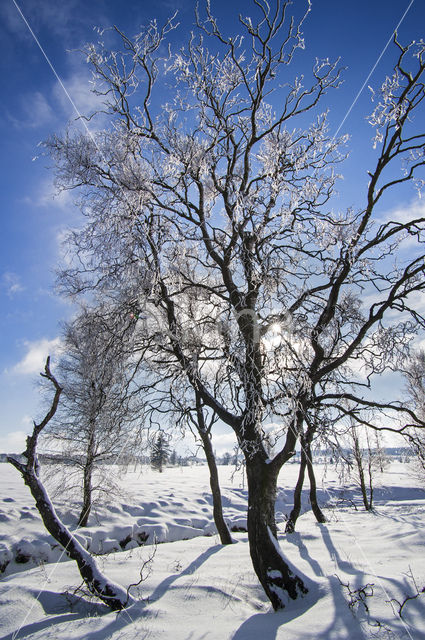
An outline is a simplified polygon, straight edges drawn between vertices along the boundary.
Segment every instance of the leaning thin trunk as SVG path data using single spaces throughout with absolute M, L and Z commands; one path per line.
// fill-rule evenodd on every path
M 310 444 L 309 441 L 306 445 L 306 458 L 307 468 L 310 484 L 310 501 L 312 509 L 317 521 L 320 523 L 325 523 L 326 519 L 318 504 L 317 497 L 317 489 L 316 480 L 313 467 L 312 457 Z
M 364 506 L 367 511 L 372 510 L 372 491 L 371 494 L 371 500 L 369 500 L 367 493 L 366 482 L 364 468 L 364 463 L 359 439 L 356 433 L 353 431 L 352 435 L 353 439 L 353 449 L 355 461 L 357 466 L 357 470 L 359 475 L 359 482 L 363 500 Z
M 369 476 L 369 509 L 367 510 L 372 510 L 373 508 L 373 480 L 372 463 L 371 452 L 369 448 L 368 472 Z
M 297 483 L 294 492 L 294 502 L 293 507 L 288 519 L 285 529 L 285 533 L 293 533 L 295 530 L 295 526 L 300 513 L 301 507 L 301 503 L 302 489 L 304 482 L 306 465 L 307 465 L 306 455 L 303 447 L 301 450 L 301 459 L 299 473 Z
M 294 492 L 294 504 L 285 529 L 285 533 L 291 533 L 295 531 L 295 526 L 301 510 L 301 501 L 302 489 L 305 477 L 305 469 L 307 468 L 310 484 L 310 501 L 313 513 L 319 523 L 325 523 L 326 519 L 318 504 L 317 497 L 317 486 L 314 471 L 312 459 L 311 447 L 309 441 L 304 441 L 301 448 L 301 461 L 298 479 Z
M 365 479 L 364 475 L 364 471 L 362 465 L 361 467 L 360 465 L 358 470 L 359 474 L 360 485 L 364 506 L 367 511 L 368 511 L 372 509 L 370 502 L 368 498 Z
M 232 537 L 223 516 L 222 501 L 217 467 L 209 431 L 206 426 L 202 403 L 199 394 L 196 393 L 196 400 L 197 418 L 196 427 L 201 438 L 208 465 L 210 476 L 210 484 L 213 501 L 213 514 L 214 520 L 220 539 L 222 545 L 232 544 Z
M 95 456 L 96 446 L 95 431 L 96 433 L 96 417 L 92 415 L 89 421 L 89 434 L 83 470 L 83 502 L 81 512 L 78 520 L 78 524 L 81 528 L 87 526 L 88 521 L 92 505 L 92 480 Z
M 275 521 L 275 502 L 276 496 L 277 474 L 266 462 L 253 460 L 247 457 L 246 466 L 248 485 L 248 537 L 253 567 L 263 587 L 275 610 L 284 608 L 289 598 L 294 600 L 307 593 L 308 590 L 300 576 L 295 575 L 285 560 L 279 546 Z
M 210 484 L 213 501 L 213 514 L 214 520 L 220 539 L 222 545 L 232 544 L 232 538 L 228 527 L 223 516 L 222 501 L 217 467 L 211 441 L 208 434 L 200 432 L 202 438 L 203 446 L 207 461 L 210 477 Z

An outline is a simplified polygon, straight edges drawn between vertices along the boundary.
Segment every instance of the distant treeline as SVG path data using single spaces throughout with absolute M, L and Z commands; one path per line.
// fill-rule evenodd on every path
M 193 455 L 187 456 L 176 455 L 174 451 L 171 455 L 167 466 L 184 466 L 201 465 L 206 464 L 206 460 Z M 64 456 L 59 453 L 41 453 L 39 457 L 40 462 L 44 464 L 74 464 L 78 461 L 76 457 L 70 458 Z M 408 447 L 387 447 L 382 450 L 385 456 L 392 458 L 405 459 L 412 455 L 412 450 Z M 150 464 L 150 457 L 147 455 L 139 456 L 128 456 L 124 459 L 120 457 L 119 464 L 125 465 Z M 314 452 L 316 462 L 326 461 L 331 462 L 336 460 L 335 452 L 329 449 L 319 449 Z M 217 457 L 218 464 L 229 465 L 235 465 L 242 461 L 241 456 L 227 452 L 222 455 Z M 22 454 L 9 453 L 11 454 L 0 453 L 0 463 L 7 463 L 7 455 L 11 455 L 18 460 L 22 458 Z M 109 456 L 103 460 L 103 464 L 117 464 L 116 456 Z M 298 462 L 300 459 L 300 451 L 297 451 L 291 461 Z M 349 455 L 350 451 L 348 449 L 343 452 Z

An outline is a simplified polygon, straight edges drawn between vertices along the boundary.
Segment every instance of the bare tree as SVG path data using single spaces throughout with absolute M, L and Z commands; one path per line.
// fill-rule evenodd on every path
M 149 368 L 145 361 L 143 380 L 138 388 L 146 399 L 146 418 L 152 426 L 158 426 L 162 429 L 167 428 L 179 428 L 182 433 L 189 429 L 203 449 L 208 465 L 213 503 L 213 517 L 222 544 L 232 544 L 231 535 L 223 515 L 222 500 L 217 466 L 212 444 L 212 429 L 217 420 L 217 416 L 212 412 L 208 412 L 198 391 L 192 388 L 182 376 L 182 371 L 170 366 L 167 375 L 158 375 L 156 363 L 151 361 Z M 144 335 L 142 342 L 146 340 L 150 332 L 142 329 L 138 332 Z M 135 345 L 141 344 L 137 339 Z
M 406 370 L 406 376 L 407 392 L 415 408 L 419 415 L 425 416 L 425 351 L 421 349 L 413 354 L 408 363 Z
M 372 420 L 371 415 L 364 425 L 354 418 L 355 414 L 354 409 L 348 420 L 341 420 L 338 430 L 333 433 L 333 440 L 329 443 L 339 467 L 340 482 L 343 486 L 347 482 L 354 483 L 361 492 L 364 507 L 368 511 L 373 510 L 374 489 L 378 473 L 383 473 L 387 462 L 384 452 L 382 431 L 377 429 L 373 431 L 367 426 Z
M 335 212 L 330 203 L 337 177 L 340 141 L 329 136 L 326 116 L 317 109 L 323 95 L 341 82 L 336 63 L 316 61 L 309 79 L 290 76 L 290 62 L 303 44 L 301 22 L 287 17 L 289 3 L 277 0 L 272 7 L 262 0 L 253 0 L 257 18 L 240 17 L 241 36 L 227 37 L 207 6 L 205 16 L 197 15 L 197 33 L 190 36 L 185 48 L 174 53 L 164 47 L 169 32 L 176 27 L 173 18 L 161 30 L 154 22 L 132 39 L 114 28 L 122 51 L 105 51 L 101 45 L 89 45 L 86 54 L 113 126 L 95 134 L 54 137 L 46 144 L 56 163 L 58 187 L 83 189 L 87 227 L 70 238 L 77 259 L 61 276 L 62 288 L 69 294 L 124 295 L 134 301 L 139 371 L 164 381 L 175 379 L 175 370 L 198 393 L 202 403 L 233 429 L 245 457 L 248 486 L 248 535 L 253 566 L 275 610 L 308 591 L 304 580 L 292 571 L 278 546 L 275 518 L 276 481 L 282 467 L 293 455 L 307 415 L 319 409 L 337 417 L 352 414 L 355 420 L 377 429 L 380 424 L 367 418 L 371 406 L 387 416 L 390 429 L 399 432 L 422 422 L 415 412 L 390 396 L 379 401 L 369 394 L 375 376 L 397 368 L 406 356 L 410 339 L 425 323 L 417 301 L 424 288 L 423 218 L 384 219 L 377 212 L 385 194 L 402 184 L 414 181 L 424 164 L 425 135 L 420 128 L 424 97 L 425 45 L 421 42 L 405 47 L 395 40 L 395 66 L 378 93 L 370 121 L 375 130 L 376 165 L 369 171 L 370 181 L 356 209 Z M 281 418 L 279 448 L 270 456 L 265 421 Z M 169 101 L 162 105 L 164 91 L 168 91 Z
M 124 464 L 127 460 L 127 455 L 140 445 L 140 433 L 142 426 L 141 407 L 137 409 L 134 397 L 128 394 L 128 383 L 130 375 L 125 344 L 128 340 L 128 329 L 119 331 L 113 315 L 105 304 L 94 308 L 82 307 L 76 318 L 64 327 L 63 338 L 63 353 L 58 366 L 58 375 L 63 389 L 61 406 L 54 420 L 49 424 L 48 437 L 49 443 L 60 449 L 60 454 L 66 467 L 62 467 L 59 474 L 62 490 L 65 484 L 75 488 L 75 482 L 82 486 L 82 506 L 78 521 L 79 526 L 87 526 L 93 503 L 103 493 L 110 493 L 114 486 L 112 469 L 106 474 L 102 472 L 96 481 L 95 474 L 104 464 Z
M 54 416 L 58 407 L 62 389 L 50 369 L 50 357 L 46 362 L 45 370 L 42 376 L 52 383 L 54 390 L 54 397 L 50 408 L 41 422 L 34 425 L 32 435 L 27 438 L 27 445 L 21 460 L 9 456 L 7 460 L 21 473 L 25 483 L 29 488 L 34 498 L 44 525 L 48 531 L 63 548 L 68 557 L 76 561 L 81 575 L 90 592 L 101 600 L 112 610 L 120 610 L 133 603 L 134 599 L 123 587 L 109 580 L 99 569 L 93 557 L 78 541 L 60 520 L 48 495 L 40 477 L 40 467 L 37 452 L 37 444 L 39 436 Z
M 369 511 L 373 509 L 373 499 L 374 487 L 373 483 L 374 469 L 374 458 L 370 443 L 369 434 L 366 432 L 365 436 L 366 442 L 362 443 L 358 432 L 352 424 L 350 430 L 350 438 L 352 445 L 353 468 L 351 474 L 355 479 L 361 490 L 363 503 L 366 510 Z

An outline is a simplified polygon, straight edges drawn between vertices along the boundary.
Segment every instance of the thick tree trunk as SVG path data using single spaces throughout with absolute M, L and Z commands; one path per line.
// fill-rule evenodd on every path
M 263 461 L 252 460 L 247 456 L 246 465 L 249 495 L 248 502 L 248 536 L 250 548 L 250 553 L 254 569 L 263 587 L 275 610 L 284 608 L 289 598 L 294 600 L 307 593 L 308 590 L 300 576 L 295 575 L 285 560 L 279 546 L 275 521 L 275 508 L 277 473 L 270 465 Z
M 294 502 L 293 507 L 288 519 L 285 529 L 285 533 L 293 533 L 295 530 L 296 523 L 300 513 L 301 507 L 301 502 L 302 490 L 304 482 L 305 475 L 305 471 L 307 463 L 305 452 L 302 447 L 301 454 L 301 459 L 299 473 L 297 483 L 294 492 Z
M 123 587 L 107 579 L 99 569 L 93 557 L 77 540 L 60 520 L 36 471 L 8 456 L 8 461 L 20 471 L 35 500 L 38 511 L 47 530 L 64 549 L 67 555 L 77 563 L 81 576 L 91 593 L 102 601 L 112 610 L 121 610 L 135 601 Z
M 210 476 L 210 484 L 213 501 L 213 515 L 215 524 L 220 538 L 221 544 L 225 545 L 234 543 L 233 541 L 228 527 L 224 519 L 222 507 L 222 500 L 219 482 L 218 472 L 214 454 L 211 441 L 208 433 L 200 431 L 201 436 L 209 470 Z

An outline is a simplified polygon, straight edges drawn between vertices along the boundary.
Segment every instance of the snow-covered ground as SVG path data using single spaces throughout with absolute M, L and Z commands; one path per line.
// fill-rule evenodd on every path
M 131 590 L 140 601 L 119 614 L 109 612 L 104 605 L 81 598 L 74 591 L 82 583 L 75 563 L 64 558 L 45 532 L 30 495 L 17 471 L 10 464 L 0 463 L 0 565 L 6 566 L 0 581 L 0 637 L 63 640 L 77 639 L 152 640 L 289 640 L 385 638 L 425 639 L 425 593 L 407 602 L 398 616 L 399 603 L 425 586 L 425 493 L 412 477 L 406 464 L 394 463 L 377 480 L 379 485 L 375 492 L 375 513 L 362 511 L 358 490 L 348 486 L 343 495 L 335 471 L 328 467 L 323 481 L 319 480 L 319 498 L 329 522 L 319 526 L 309 511 L 299 519 L 295 534 L 284 535 L 284 519 L 289 510 L 298 467 L 288 464 L 281 474 L 277 510 L 282 552 L 311 585 L 309 595 L 274 614 L 252 570 L 246 533 L 239 531 L 232 534 L 237 544 L 222 548 L 214 531 L 207 467 L 170 468 L 160 474 L 148 468 L 127 473 L 121 480 L 123 489 L 120 498 L 96 508 L 87 529 L 78 531 L 88 548 L 99 554 L 98 561 L 108 576 L 126 586 L 140 581 L 140 570 L 154 553 L 153 560 L 144 567 L 142 583 Z M 231 467 L 220 467 L 225 515 L 231 526 L 242 530 L 246 521 L 246 485 L 241 471 L 231 477 Z M 74 523 L 79 507 L 58 498 L 54 502 L 67 525 Z M 349 609 L 349 588 L 352 592 L 366 586 L 366 608 L 359 603 Z M 150 545 L 154 535 L 161 544 Z M 326 468 L 317 465 L 318 477 Z M 146 537 L 147 544 L 139 546 Z

